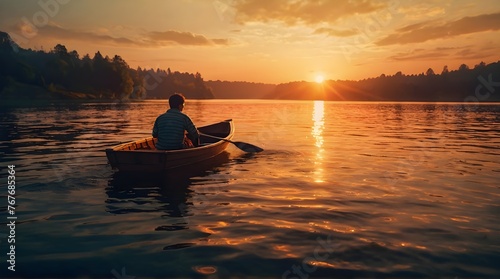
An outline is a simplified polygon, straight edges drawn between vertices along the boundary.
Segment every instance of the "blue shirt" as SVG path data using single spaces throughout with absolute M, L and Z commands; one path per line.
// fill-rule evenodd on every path
M 156 145 L 156 149 L 165 150 L 182 149 L 184 140 L 185 131 L 187 131 L 191 138 L 198 138 L 199 134 L 197 129 L 190 118 L 179 110 L 175 108 L 171 108 L 157 118 L 153 127 L 152 136 L 159 139 Z

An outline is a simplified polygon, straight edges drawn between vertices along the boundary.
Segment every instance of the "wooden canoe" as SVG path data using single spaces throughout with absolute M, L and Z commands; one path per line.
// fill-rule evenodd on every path
M 105 150 L 109 162 L 112 168 L 122 171 L 139 171 L 156 172 L 194 164 L 207 160 L 216 156 L 225 150 L 229 142 L 224 140 L 219 140 L 203 136 L 200 136 L 200 146 L 193 148 L 174 150 L 157 150 L 155 146 L 157 139 L 151 137 L 121 144 Z M 234 126 L 231 119 L 221 122 L 197 128 L 202 133 L 230 140 L 233 136 L 234 132 Z

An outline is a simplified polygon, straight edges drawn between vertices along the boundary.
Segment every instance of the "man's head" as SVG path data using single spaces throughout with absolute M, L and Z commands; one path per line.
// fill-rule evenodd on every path
M 185 97 L 181 94 L 175 93 L 169 97 L 169 102 L 170 108 L 175 108 L 181 110 L 183 109 L 185 101 Z

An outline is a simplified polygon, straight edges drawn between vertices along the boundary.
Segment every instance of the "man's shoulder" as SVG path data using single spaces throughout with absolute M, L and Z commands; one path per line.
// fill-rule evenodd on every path
M 167 110 L 165 114 L 172 115 L 177 115 L 188 116 L 185 114 L 181 111 L 177 109 L 171 109 Z
M 178 110 L 173 110 L 169 109 L 164 113 L 160 115 L 157 117 L 157 121 L 178 120 L 177 121 L 183 120 L 181 121 L 190 120 L 189 116 Z
M 163 113 L 157 116 L 156 120 L 158 120 L 165 117 L 167 114 L 167 112 Z
M 183 112 L 179 110 L 175 109 L 169 109 L 165 114 L 171 115 L 175 115 L 176 117 L 189 118 L 189 116 Z

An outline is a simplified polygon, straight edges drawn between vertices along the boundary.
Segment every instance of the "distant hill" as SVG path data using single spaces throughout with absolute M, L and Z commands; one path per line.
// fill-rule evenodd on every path
M 98 51 L 92 59 L 88 54 L 81 58 L 76 51 L 68 51 L 64 45 L 58 44 L 49 52 L 31 50 L 22 48 L 13 41 L 7 32 L 0 32 L 0 98 L 4 100 L 61 99 L 87 99 L 120 100 L 152 98 L 167 98 L 174 92 L 182 93 L 191 99 L 205 99 L 214 97 L 210 90 L 204 83 L 203 79 L 199 73 L 194 74 L 167 71 L 159 69 L 155 70 L 132 69 L 120 56 L 116 55 L 112 58 L 104 56 Z
M 279 84 L 272 93 L 268 94 L 264 98 L 280 99 L 312 100 L 316 99 L 340 101 L 427 101 L 434 102 L 438 101 L 457 102 L 496 102 L 500 101 L 500 61 L 486 65 L 483 61 L 471 69 L 463 63 L 457 70 L 451 71 L 445 66 L 441 74 L 435 74 L 433 70 L 429 68 L 426 72 L 418 75 L 405 75 L 399 72 L 391 76 L 382 75 L 378 77 L 356 81 L 329 80 L 320 84 L 313 82 L 294 82 Z
M 264 98 L 269 95 L 275 90 L 276 86 L 275 84 L 255 83 L 250 82 L 234 81 L 219 81 L 221 80 L 213 81 L 205 81 L 205 83 L 212 91 L 215 97 L 221 99 L 260 99 Z

